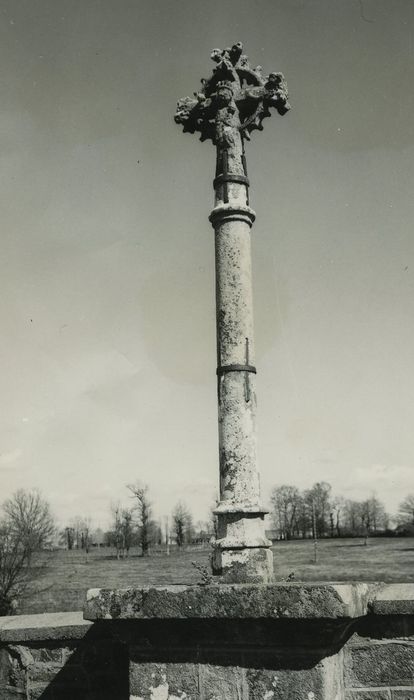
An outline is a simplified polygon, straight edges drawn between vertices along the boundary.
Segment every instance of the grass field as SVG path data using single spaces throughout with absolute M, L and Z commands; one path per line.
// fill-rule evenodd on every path
M 133 552 L 129 559 L 117 561 L 110 549 L 92 550 L 87 557 L 83 551 L 57 551 L 48 555 L 37 572 L 39 577 L 30 594 L 24 597 L 19 612 L 26 613 L 78 610 L 82 608 L 87 588 L 99 587 L 116 587 L 141 586 L 186 583 L 196 583 L 202 579 L 192 561 L 208 567 L 209 549 L 193 549 L 181 552 L 172 552 L 169 557 L 159 552 L 145 559 Z M 318 543 L 318 562 L 313 563 L 314 549 L 312 540 L 281 542 L 273 547 L 276 580 L 284 580 L 293 572 L 297 581 L 359 581 L 414 582 L 414 538 L 371 538 L 367 546 L 359 539 L 323 540 Z

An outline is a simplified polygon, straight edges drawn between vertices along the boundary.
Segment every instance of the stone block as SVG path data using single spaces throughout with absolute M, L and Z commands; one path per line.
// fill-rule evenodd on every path
M 26 690 L 19 689 L 12 686 L 6 686 L 0 685 L 0 696 L 1 700 L 27 700 L 27 694 Z
M 31 648 L 31 654 L 35 662 L 50 662 L 60 664 L 62 663 L 62 650 L 59 646 L 58 648 Z
M 252 669 L 247 670 L 248 698 L 251 700 L 343 700 L 342 674 L 340 672 L 341 661 L 339 657 L 330 657 L 311 667 L 306 667 L 306 660 L 301 664 L 296 660 L 285 659 L 285 663 L 279 663 L 280 668 L 274 670 Z
M 318 669 L 295 670 L 280 670 L 274 671 L 258 669 L 249 669 L 247 672 L 248 696 L 250 700 L 261 700 L 265 698 L 271 700 L 285 700 L 287 697 L 290 700 L 302 700 L 302 698 L 320 698 L 325 700 L 323 693 L 323 680 Z
M 174 663 L 143 663 L 130 661 L 130 699 L 138 698 L 142 700 L 153 700 L 157 698 L 164 700 L 185 698 L 185 700 L 200 700 L 198 668 L 196 664 Z
M 63 665 L 49 662 L 48 663 L 42 662 L 38 662 L 31 665 L 28 669 L 27 676 L 29 681 L 38 682 L 51 682 L 59 671 L 60 671 Z
M 377 615 L 414 615 L 414 583 L 400 583 L 396 584 L 385 584 L 379 588 L 369 605 L 370 610 Z
M 0 689 L 6 686 L 18 690 L 25 690 L 25 672 L 23 667 L 19 660 L 18 655 L 6 647 L 7 648 L 0 649 Z
M 404 642 L 374 643 L 363 646 L 352 646 L 346 651 L 345 672 L 345 685 L 350 688 L 354 687 L 409 686 L 414 685 L 414 642 Z
M 223 549 L 219 540 L 215 547 L 213 555 L 213 573 L 220 575 L 223 582 L 228 583 L 246 582 L 269 583 L 273 580 L 273 555 L 270 549 L 260 547 L 239 549 L 231 549 L 227 548 Z
M 82 639 L 91 627 L 91 624 L 84 620 L 81 612 L 70 612 L 68 613 L 47 613 L 30 615 L 12 616 L 0 618 L 0 641 L 13 643 L 24 642 L 32 642 L 38 640 L 44 642 L 50 640 Z
M 202 665 L 200 668 L 200 678 L 201 696 L 202 700 L 239 700 L 242 698 L 247 698 L 247 688 L 243 669 L 236 667 Z
M 370 588 L 368 584 L 340 584 L 318 583 L 304 584 L 293 582 L 270 584 L 220 584 L 201 586 L 188 586 L 182 585 L 158 587 L 151 587 L 143 589 L 92 589 L 88 591 L 84 614 L 86 619 L 107 621 L 118 619 L 247 619 L 251 618 L 262 619 L 338 619 L 359 617 L 366 614 Z

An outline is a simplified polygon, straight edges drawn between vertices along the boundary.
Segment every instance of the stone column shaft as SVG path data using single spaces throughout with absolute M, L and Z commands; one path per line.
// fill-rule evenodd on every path
M 259 482 L 256 464 L 256 402 L 254 366 L 254 348 L 249 224 L 239 220 L 218 222 L 215 233 L 216 276 L 217 334 L 218 401 L 219 421 L 220 477 L 220 497 L 224 502 L 257 505 L 259 501 Z
M 224 135 L 224 144 L 217 145 L 217 169 L 215 181 L 215 207 L 210 217 L 215 233 L 218 417 L 220 476 L 220 501 L 216 510 L 218 518 L 218 535 L 213 558 L 213 571 L 222 575 L 228 580 L 272 580 L 272 555 L 264 531 L 264 511 L 260 503 L 260 487 L 257 460 L 256 413 L 256 378 L 253 313 L 251 249 L 251 227 L 256 215 L 248 205 L 248 182 L 242 137 L 238 129 Z

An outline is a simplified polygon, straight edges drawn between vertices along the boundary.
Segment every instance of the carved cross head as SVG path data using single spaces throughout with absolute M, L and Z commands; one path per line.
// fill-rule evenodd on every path
M 230 48 L 213 50 L 211 57 L 216 65 L 210 78 L 201 80 L 202 86 L 200 91 L 195 93 L 193 97 L 186 97 L 178 101 L 175 122 L 183 125 L 183 132 L 200 132 L 201 141 L 211 139 L 214 144 L 218 144 L 224 127 L 238 129 L 245 138 L 250 138 L 250 131 L 263 129 L 262 123 L 263 119 L 270 116 L 270 108 L 274 107 L 280 115 L 284 115 L 290 108 L 288 100 L 287 84 L 282 73 L 271 73 L 263 78 L 261 67 L 252 68 L 246 55 L 242 53 L 243 45 L 239 42 Z

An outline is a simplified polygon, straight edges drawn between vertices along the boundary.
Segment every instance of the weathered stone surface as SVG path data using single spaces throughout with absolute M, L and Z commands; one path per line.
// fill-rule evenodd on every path
M 402 583 L 400 584 L 384 584 L 379 588 L 370 604 L 370 609 L 377 615 L 414 615 L 414 583 Z
M 12 616 L 0 618 L 0 642 L 21 642 L 38 640 L 69 639 L 81 639 L 87 632 L 91 628 L 91 624 L 84 620 L 82 612 L 72 612 L 68 613 L 50 613 L 31 615 Z
M 243 184 L 237 193 L 238 202 L 230 200 L 231 190 L 227 191 L 228 205 L 221 202 L 222 188 L 216 189 L 216 206 L 210 218 L 215 228 L 217 349 L 220 488 L 220 502 L 215 510 L 218 520 L 218 534 L 212 561 L 214 574 L 232 582 L 270 582 L 273 578 L 273 557 L 264 530 L 264 510 L 260 503 L 260 487 L 257 460 L 255 370 L 250 233 L 252 220 L 247 202 L 247 188 Z M 241 146 L 231 157 L 242 166 L 243 150 Z
M 414 643 L 410 642 L 397 641 L 386 643 L 374 643 L 363 646 L 351 646 L 347 649 L 345 657 L 345 682 L 348 687 L 354 687 L 409 686 L 414 685 Z
M 39 700 L 43 697 L 48 694 L 49 685 L 44 683 L 35 684 L 28 688 L 27 695 L 28 700 Z
M 218 540 L 215 544 L 213 555 L 213 573 L 219 574 L 222 582 L 232 583 L 243 582 L 270 583 L 274 577 L 270 574 L 273 570 L 273 558 L 272 553 L 268 548 L 262 547 L 249 547 L 232 549 L 222 548 L 222 543 L 227 541 L 227 538 L 222 541 Z M 260 522 L 257 518 L 255 522 Z
M 92 589 L 88 591 L 84 614 L 86 620 L 171 618 L 179 619 L 204 618 L 226 619 L 231 618 L 286 618 L 290 619 L 315 618 L 351 618 L 366 614 L 369 587 L 365 584 L 317 584 L 281 583 L 268 585 L 238 584 L 225 584 L 201 586 L 173 586 L 139 589 L 122 589 L 118 590 Z
M 259 510 L 260 500 L 259 475 L 257 466 L 255 374 L 245 371 L 232 371 L 219 374 L 218 381 L 219 439 L 220 463 L 220 503 L 216 511 L 221 519 L 227 519 L 226 506 L 238 506 L 240 513 L 245 506 L 249 509 L 255 505 Z M 249 225 L 241 221 L 217 222 L 215 239 L 216 259 L 216 300 L 218 367 L 254 365 L 254 345 L 250 229 Z M 236 542 L 242 543 L 244 536 L 242 531 L 236 535 Z M 259 536 L 264 540 L 264 529 L 262 525 Z M 220 532 L 219 539 L 226 533 Z
M 402 689 L 392 689 L 391 692 L 391 700 L 414 700 L 414 687 L 410 687 L 412 688 Z
M 3 686 L 5 687 L 0 687 L 2 694 L 0 697 L 4 700 L 17 700 L 18 698 L 22 699 L 27 700 L 27 694 L 25 690 L 20 690 L 10 686 Z
M 320 669 L 310 669 L 298 670 L 270 671 L 258 669 L 248 670 L 247 673 L 248 690 L 250 698 L 271 698 L 271 700 L 285 700 L 286 697 L 290 700 L 297 700 L 309 697 L 323 697 L 323 681 L 321 676 Z
M 264 698 L 271 700 L 343 700 L 343 692 L 340 669 L 338 658 L 334 656 L 328 658 L 313 666 L 308 666 L 304 658 L 300 667 L 296 661 L 297 668 L 295 668 L 294 656 L 290 661 L 286 658 L 284 666 L 274 670 L 250 669 L 246 672 L 249 691 L 249 698 L 255 699 Z
M 252 68 L 246 55 L 242 53 L 243 47 L 240 42 L 230 48 L 214 50 L 211 57 L 215 62 L 216 66 L 210 79 L 202 81 L 202 89 L 191 98 L 187 97 L 179 100 L 175 117 L 176 123 L 183 125 L 185 131 L 192 133 L 199 131 L 201 140 L 212 139 L 214 143 L 226 136 L 226 127 L 230 125 L 233 119 L 237 119 L 237 127 L 246 135 L 256 129 L 262 129 L 262 120 L 270 115 L 269 107 L 275 107 L 280 114 L 285 114 L 289 109 L 286 81 L 281 73 L 270 73 L 267 77 L 263 77 L 261 67 Z M 222 117 L 221 123 L 217 124 L 217 116 L 227 105 L 225 90 L 231 91 L 234 111 Z
M 25 670 L 23 666 L 20 662 L 19 655 L 12 650 L 7 648 L 2 648 L 0 651 L 0 698 L 1 696 L 1 689 L 6 687 L 11 689 L 10 694 L 13 691 L 23 692 L 25 688 Z
M 248 697 L 248 690 L 245 678 L 245 669 L 238 667 L 211 665 L 205 664 L 200 667 L 200 679 L 201 697 L 205 700 L 212 700 L 216 698 L 226 698 L 226 700 L 240 700 Z
M 49 683 L 56 675 L 60 670 L 62 666 L 62 663 L 52 663 L 38 662 L 32 664 L 27 671 L 27 676 L 30 681 L 37 682 Z
M 59 664 L 61 664 L 63 659 L 63 650 L 61 647 L 55 648 L 39 648 L 35 647 L 30 649 L 32 650 L 30 651 L 33 662 L 49 662 Z
M 276 662 L 274 670 L 228 666 L 202 663 L 197 664 L 179 663 L 143 663 L 138 649 L 136 655 L 132 649 L 130 673 L 130 691 L 132 698 L 143 700 L 153 700 L 158 697 L 167 700 L 177 700 L 183 698 L 190 700 L 284 700 L 300 700 L 309 698 L 315 700 L 343 700 L 343 695 L 340 675 L 336 657 L 327 659 L 309 668 L 305 659 L 295 665 L 293 660 L 284 659 L 285 669 L 282 662 Z
M 134 663 L 134 650 L 131 648 L 130 679 L 130 697 L 142 700 L 154 700 L 158 698 L 163 700 L 184 698 L 190 700 L 199 700 L 200 696 L 199 687 L 199 673 L 198 666 L 194 664 L 176 663 L 163 664 L 155 663 Z

